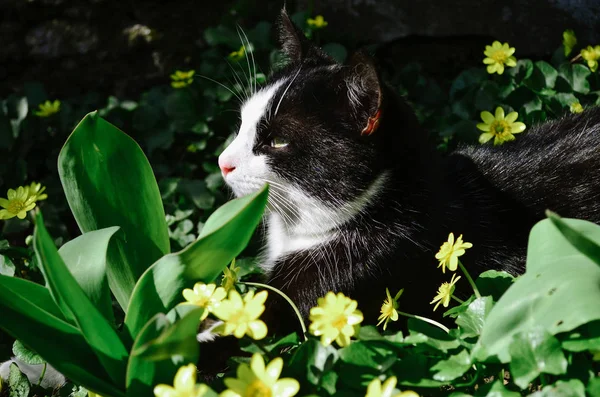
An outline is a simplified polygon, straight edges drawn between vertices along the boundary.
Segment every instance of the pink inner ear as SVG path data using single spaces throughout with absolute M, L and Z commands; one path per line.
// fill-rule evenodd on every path
M 379 126 L 380 122 L 381 113 L 381 109 L 378 109 L 374 116 L 369 117 L 368 119 L 367 126 L 361 131 L 361 135 L 365 135 L 368 136 L 375 132 Z

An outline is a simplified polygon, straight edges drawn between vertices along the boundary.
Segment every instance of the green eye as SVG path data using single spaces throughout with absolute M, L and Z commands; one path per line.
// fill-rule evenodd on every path
M 271 141 L 271 142 L 270 146 L 273 148 L 281 148 L 286 147 L 289 143 L 287 139 L 279 137 L 274 137 Z

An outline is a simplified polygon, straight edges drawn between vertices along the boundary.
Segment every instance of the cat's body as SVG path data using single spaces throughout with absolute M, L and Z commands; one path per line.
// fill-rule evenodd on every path
M 340 291 L 357 300 L 368 322 L 375 322 L 388 287 L 392 294 L 404 287 L 401 305 L 418 314 L 431 314 L 430 301 L 441 281 L 449 281 L 450 274 L 442 274 L 434 255 L 451 232 L 474 244 L 463 259 L 474 275 L 489 269 L 505 270 L 514 274 L 523 273 L 528 232 L 549 207 L 561 215 L 600 222 L 600 111 L 594 109 L 535 127 L 516 140 L 500 147 L 482 146 L 463 147 L 447 157 L 442 157 L 433 149 L 409 107 L 382 84 L 369 59 L 359 53 L 345 65 L 337 64 L 308 42 L 283 14 L 281 26 L 282 43 L 291 63 L 243 105 L 240 134 L 221 156 L 219 162 L 226 181 L 238 196 L 249 193 L 270 182 L 270 199 L 266 217 L 267 239 L 262 265 L 268 275 L 268 283 L 280 289 L 295 301 L 304 316 L 327 291 Z M 265 315 L 272 325 L 284 331 L 293 329 L 293 319 L 286 303 L 273 297 Z

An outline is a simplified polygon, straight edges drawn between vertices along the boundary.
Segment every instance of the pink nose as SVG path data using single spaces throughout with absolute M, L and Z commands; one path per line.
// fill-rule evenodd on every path
M 219 159 L 219 166 L 221 170 L 224 177 L 231 172 L 235 170 L 236 167 L 229 163 L 228 163 L 220 158 Z

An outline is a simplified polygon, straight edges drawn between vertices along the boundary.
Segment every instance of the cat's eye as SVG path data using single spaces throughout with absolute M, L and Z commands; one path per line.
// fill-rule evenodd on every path
M 270 143 L 270 146 L 273 148 L 282 148 L 286 147 L 289 143 L 289 141 L 287 139 L 279 137 L 273 137 Z

